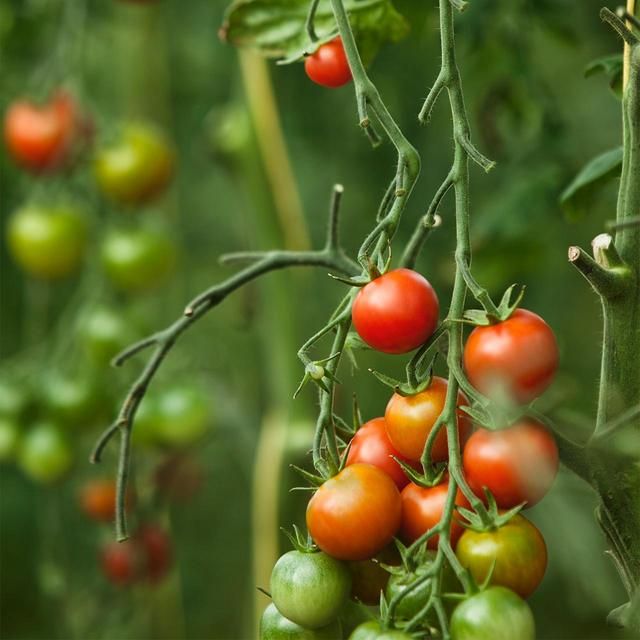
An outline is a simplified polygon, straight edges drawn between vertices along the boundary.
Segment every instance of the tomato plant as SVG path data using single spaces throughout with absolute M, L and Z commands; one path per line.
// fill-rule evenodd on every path
M 37 278 L 48 279 L 56 279 L 65 277 L 77 271 L 82 263 L 87 247 L 87 221 L 80 209 L 70 205 L 45 206 L 30 204 L 14 212 L 8 221 L 7 236 L 10 252 L 17 263 L 26 273 Z
M 559 355 L 554 333 L 542 318 L 534 313 L 523 309 L 517 309 L 507 320 L 487 326 L 476 327 L 468 337 L 464 350 L 464 367 L 470 382 L 482 393 L 499 401 L 505 400 L 525 404 L 539 396 L 551 383 L 557 370 Z
M 344 85 L 352 80 L 352 77 L 342 41 L 340 37 L 336 38 L 322 45 L 311 55 L 305 58 L 304 66 L 307 75 L 314 83 L 331 88 L 336 88 Z
M 349 637 L 349 640 L 410 640 L 411 636 L 403 631 L 396 629 L 392 629 L 384 630 L 377 620 L 372 620 L 360 624 Z
M 138 530 L 135 537 L 135 542 L 140 546 L 142 561 L 142 574 L 145 579 L 152 583 L 156 583 L 160 581 L 165 577 L 172 565 L 172 545 L 171 540 L 167 533 L 162 528 L 157 525 L 149 523 L 145 523 Z
M 371 558 L 383 549 L 391 540 L 399 528 L 401 516 L 401 502 L 397 487 L 388 475 L 372 465 L 359 463 L 348 466 L 334 477 L 326 481 L 315 493 L 308 504 L 306 518 L 309 531 L 317 545 L 324 551 L 335 558 L 354 561 Z
M 270 582 L 270 590 L 273 601 L 280 613 L 293 622 L 309 629 L 316 629 L 327 625 L 336 619 L 350 592 L 351 586 L 351 576 L 345 564 L 322 552 L 309 552 L 293 550 L 280 557 L 273 569 Z
M 360 290 L 353 304 L 352 312 L 353 324 L 361 338 L 370 346 L 379 351 L 392 354 L 400 354 L 414 350 L 425 342 L 435 330 L 438 321 L 439 303 L 435 292 L 429 282 L 421 275 L 409 269 L 396 269 L 374 279 Z
M 38 482 L 51 483 L 61 478 L 70 468 L 72 461 L 72 452 L 67 440 L 56 425 L 46 422 L 42 422 L 33 426 L 25 433 L 20 448 L 18 458 L 20 466 L 27 476 Z
M 385 589 L 390 577 L 389 572 L 380 563 L 389 566 L 399 565 L 400 561 L 399 555 L 394 545 L 389 545 L 373 558 L 349 563 L 349 568 L 352 579 L 352 585 L 351 594 L 352 598 L 366 605 L 377 605 L 380 601 L 380 593 Z
M 410 460 L 416 461 L 420 460 L 429 434 L 444 409 L 448 385 L 447 381 L 434 375 L 428 388 L 414 395 L 402 395 L 396 392 L 388 402 L 385 413 L 387 433 L 392 444 L 401 454 Z M 447 460 L 448 455 L 446 430 L 442 429 L 435 438 L 431 452 L 431 458 L 434 462 Z M 463 411 L 457 411 L 457 425 L 460 443 L 463 443 L 471 429 L 471 421 Z M 457 405 L 467 405 L 468 401 L 462 392 L 459 391 Z
M 89 359 L 96 364 L 104 366 L 132 340 L 132 331 L 126 318 L 114 309 L 107 307 L 97 307 L 87 313 L 80 323 L 80 332 L 83 345 Z
M 505 524 L 494 530 L 478 532 L 468 528 L 461 536 L 456 547 L 456 554 L 463 566 L 469 569 L 475 580 L 481 584 L 491 572 L 491 584 L 507 587 L 525 599 L 533 593 L 543 579 L 547 564 L 547 550 L 543 537 L 537 528 L 521 515 L 516 515 Z
M 211 412 L 210 402 L 204 391 L 197 386 L 187 384 L 169 388 L 160 395 L 156 408 L 157 414 L 157 421 L 155 430 L 158 440 L 169 445 L 186 445 L 195 441 L 204 435 L 210 423 Z
M 105 479 L 97 479 L 85 483 L 81 488 L 79 495 L 79 503 L 82 510 L 88 517 L 97 521 L 108 522 L 114 521 L 116 505 L 116 487 L 113 481 Z M 130 491 L 126 497 L 126 506 L 129 510 L 133 501 Z
M 109 581 L 118 586 L 126 586 L 134 583 L 137 579 L 139 574 L 141 561 L 138 547 L 135 542 L 131 540 L 121 542 L 109 542 L 101 549 L 100 556 L 100 562 L 103 573 Z
M 260 623 L 260 640 L 335 640 L 341 636 L 340 631 L 340 624 L 336 619 L 325 627 L 318 629 L 306 629 L 285 618 L 278 610 L 274 604 L 269 604 L 263 613 Z
M 557 474 L 559 462 L 558 449 L 553 436 L 543 425 L 530 419 L 524 419 L 509 428 L 494 431 L 479 429 L 468 439 L 463 454 L 463 463 L 465 475 L 469 485 L 480 498 L 484 498 L 484 487 L 491 491 L 499 507 L 507 509 L 523 503 L 530 507 L 543 498 L 551 487 Z

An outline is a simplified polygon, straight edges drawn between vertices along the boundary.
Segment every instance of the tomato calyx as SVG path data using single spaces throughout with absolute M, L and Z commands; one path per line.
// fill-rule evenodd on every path
M 291 531 L 281 526 L 281 531 L 284 533 L 291 543 L 294 549 L 302 553 L 315 553 L 319 552 L 319 548 L 315 544 L 308 533 L 305 537 L 298 527 L 294 524 Z
M 486 513 L 481 516 L 472 510 L 457 506 L 456 509 L 467 522 L 462 521 L 461 525 L 468 529 L 478 532 L 494 531 L 505 525 L 522 510 L 526 503 L 522 503 L 506 511 L 500 510 L 492 493 L 484 486 L 483 491 L 485 495 L 487 505 L 485 509 Z
M 518 285 L 512 284 L 504 293 L 500 302 L 497 306 L 488 298 L 477 296 L 477 298 L 483 306 L 483 310 L 473 309 L 464 312 L 462 321 L 475 326 L 487 326 L 507 320 L 519 306 L 524 296 L 526 287 L 522 285 L 512 302 L 513 293 Z
M 323 366 L 329 362 L 340 356 L 340 351 L 323 359 L 313 361 L 309 359 L 305 365 L 305 372 L 299 385 L 294 393 L 293 398 L 295 399 L 306 385 L 310 381 L 314 383 L 327 393 L 331 393 L 329 388 L 324 380 L 325 377 L 338 384 L 341 384 L 332 372 Z
M 447 473 L 447 467 L 446 463 L 442 462 L 429 465 L 425 468 L 423 473 L 418 472 L 415 468 L 396 456 L 391 456 L 399 465 L 412 483 L 424 488 L 430 488 L 438 485 L 444 480 Z

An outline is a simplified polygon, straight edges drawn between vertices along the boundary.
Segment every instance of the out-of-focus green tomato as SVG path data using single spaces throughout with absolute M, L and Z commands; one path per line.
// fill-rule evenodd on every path
M 232 159 L 246 149 L 251 139 L 251 120 L 246 108 L 241 104 L 231 104 L 222 108 L 214 109 L 208 114 L 205 125 L 207 130 L 208 138 L 215 153 Z
M 51 417 L 57 420 L 64 427 L 77 427 L 84 426 L 94 423 L 99 416 L 102 404 L 99 391 L 91 380 L 87 378 L 72 378 L 61 375 L 51 375 L 44 378 L 42 393 L 44 403 Z
M 62 278 L 78 270 L 83 259 L 87 245 L 87 221 L 80 210 L 70 205 L 60 205 L 53 207 L 47 207 L 31 204 L 16 211 L 9 219 L 7 233 L 9 249 L 16 262 L 25 272 L 34 277 L 48 280 Z
M 4 380 L 0 382 L 0 416 L 14 418 L 18 418 L 25 410 L 29 402 L 29 395 L 24 387 L 9 381 Z
M 328 625 L 319 629 L 310 630 L 302 627 L 284 617 L 277 609 L 274 604 L 269 604 L 263 613 L 260 623 L 260 631 L 259 636 L 260 640 L 336 640 L 340 638 L 340 625 L 336 619 Z
M 194 385 L 183 385 L 167 389 L 158 399 L 158 411 L 159 415 L 158 430 L 159 439 L 163 442 L 170 445 L 184 445 L 192 443 L 205 433 L 210 423 L 211 413 L 211 406 L 208 398 L 202 389 Z
M 148 394 L 144 398 L 138 408 L 133 422 L 133 426 L 131 434 L 132 442 L 139 445 L 153 445 L 159 443 L 159 429 L 160 417 L 157 398 Z
M 96 364 L 107 365 L 113 357 L 133 341 L 134 337 L 130 326 L 124 317 L 117 312 L 106 307 L 97 307 L 87 314 L 80 326 L 80 330 L 84 348 L 90 360 Z
M 140 228 L 115 230 L 108 235 L 103 242 L 101 252 L 102 263 L 109 280 L 117 288 L 130 293 L 148 291 L 161 284 L 172 273 L 177 257 L 177 250 L 174 243 L 168 235 L 158 230 Z
M 147 202 L 159 195 L 169 183 L 174 173 L 175 161 L 175 154 L 167 139 L 159 129 L 147 123 L 128 123 L 123 125 L 116 140 L 98 151 L 95 160 L 95 174 L 98 185 L 103 193 L 111 199 L 121 204 L 135 205 Z
M 11 419 L 0 417 L 0 462 L 5 462 L 13 459 L 18 449 L 20 438 L 20 431 L 17 424 Z
M 60 430 L 53 423 L 43 422 L 32 427 L 24 436 L 19 452 L 19 464 L 26 475 L 36 481 L 44 483 L 51 483 L 61 478 L 69 469 L 72 463 L 72 454 L 69 444 Z

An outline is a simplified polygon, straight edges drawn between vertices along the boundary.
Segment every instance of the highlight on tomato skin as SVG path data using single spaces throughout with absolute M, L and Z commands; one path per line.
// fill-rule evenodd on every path
M 307 76 L 315 83 L 328 88 L 337 88 L 346 84 L 352 80 L 352 76 L 342 41 L 339 35 L 338 37 L 322 45 L 312 54 L 305 58 L 304 66 Z

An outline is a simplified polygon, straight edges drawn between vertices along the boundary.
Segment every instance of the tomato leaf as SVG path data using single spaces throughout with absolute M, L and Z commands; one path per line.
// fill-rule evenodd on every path
M 622 99 L 623 62 L 623 58 L 622 54 L 612 54 L 594 60 L 588 64 L 584 71 L 585 78 L 599 73 L 603 73 L 607 77 L 611 91 L 618 99 Z
M 305 53 L 312 53 L 316 47 L 310 42 L 304 27 L 310 0 L 235 0 L 227 10 L 223 24 L 219 32 L 221 39 L 235 46 L 256 49 L 262 56 L 284 58 L 290 61 L 302 58 Z M 408 24 L 404 17 L 397 11 L 390 0 L 346 0 L 345 4 L 361 55 L 366 64 L 385 42 L 396 42 L 405 36 L 408 30 Z M 325 42 L 333 37 L 337 30 L 329 0 L 321 0 L 316 13 L 314 26 L 320 43 Z
M 577 220 L 582 218 L 592 203 L 594 193 L 604 184 L 620 174 L 623 155 L 622 146 L 603 153 L 594 158 L 585 165 L 563 192 L 560 197 L 560 202 L 567 216 L 571 219 Z

